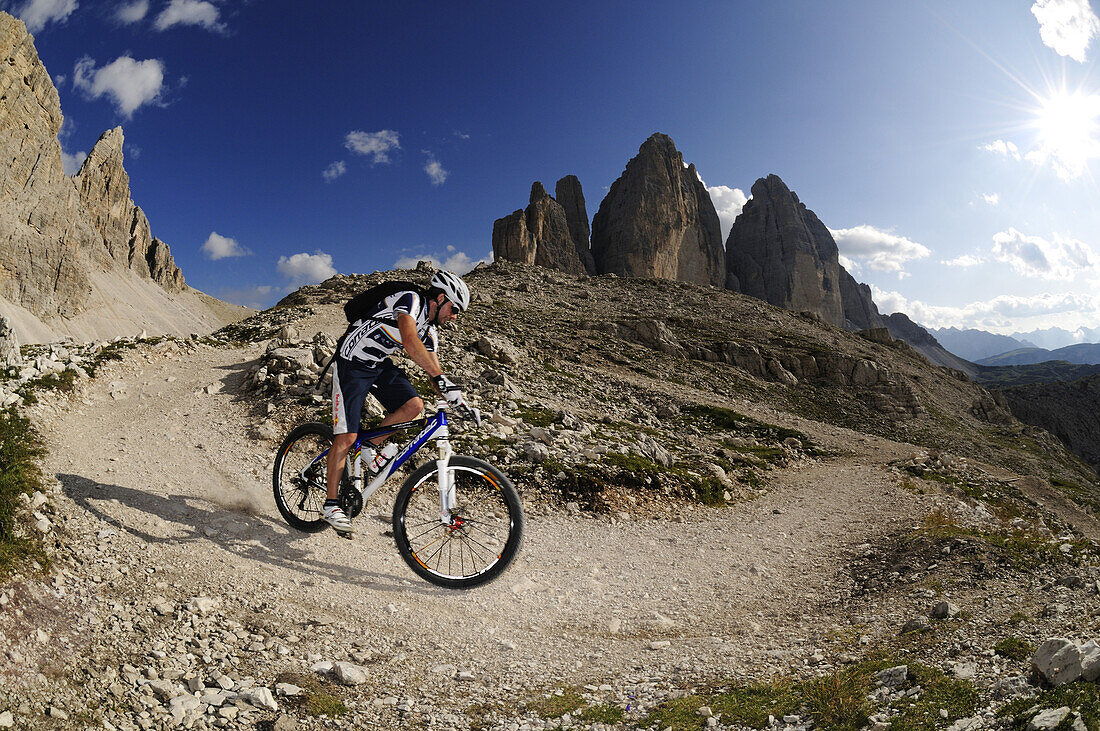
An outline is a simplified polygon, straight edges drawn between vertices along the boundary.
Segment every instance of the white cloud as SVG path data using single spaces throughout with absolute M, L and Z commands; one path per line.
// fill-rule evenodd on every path
M 137 61 L 128 56 L 123 56 L 97 70 L 94 59 L 84 55 L 74 66 L 73 87 L 83 91 L 88 98 L 94 99 L 104 96 L 111 97 L 119 113 L 128 118 L 132 117 L 134 111 L 142 105 L 156 101 L 160 94 L 164 81 L 164 68 L 161 62 L 155 59 Z
M 1096 269 L 1098 261 L 1088 244 L 1055 233 L 1051 242 L 1041 237 L 1026 235 L 1013 228 L 994 234 L 992 251 L 995 259 L 1008 264 L 1019 274 L 1026 277 L 1036 277 L 1049 280 L 1072 280 L 1080 273 Z
M 335 275 L 337 271 L 333 266 L 333 261 L 331 255 L 318 250 L 314 254 L 298 253 L 288 257 L 280 257 L 277 263 L 277 270 L 285 276 L 291 282 L 292 286 L 299 286 L 318 283 Z
M 1044 44 L 1062 56 L 1067 56 L 1081 63 L 1086 62 L 1086 53 L 1091 40 L 1100 34 L 1100 21 L 1092 10 L 1088 0 L 1039 0 L 1032 5 L 1031 11 L 1040 25 L 1040 36 Z
M 460 275 L 467 273 L 480 263 L 489 263 L 493 260 L 491 252 L 481 259 L 474 259 L 464 252 L 458 250 L 453 246 L 446 246 L 447 254 L 429 253 L 417 255 L 408 255 L 400 257 L 394 264 L 394 268 L 414 268 L 419 261 L 429 261 L 437 268 L 444 269 Z
M 927 247 L 901 236 L 867 225 L 862 225 L 851 228 L 835 230 L 829 229 L 840 251 L 848 261 L 864 263 L 871 269 L 878 271 L 893 272 L 901 278 L 908 276 L 903 267 L 908 261 L 928 257 L 931 252 Z
M 438 186 L 443 184 L 449 175 L 449 173 L 429 151 L 423 151 L 428 155 L 428 159 L 423 169 L 426 172 L 434 186 Z
M 63 172 L 67 175 L 72 175 L 78 172 L 85 159 L 87 158 L 87 153 L 83 151 L 79 151 L 75 153 L 68 153 L 62 150 L 62 154 Z
M 1041 328 L 1060 327 L 1073 331 L 1100 325 L 1100 296 L 1071 292 L 1030 296 L 1000 295 L 989 300 L 972 302 L 958 307 L 930 305 L 919 300 L 910 300 L 898 292 L 885 291 L 871 284 L 873 299 L 883 314 L 903 312 L 915 321 L 932 328 L 950 327 L 983 329 L 992 332 L 1005 334 Z
M 199 249 L 208 259 L 216 261 L 224 258 L 239 257 L 249 255 L 251 252 L 240 245 L 235 239 L 223 236 L 215 232 L 211 232 L 209 236 Z
M 78 8 L 77 0 L 28 0 L 13 13 L 25 23 L 29 32 L 38 34 L 50 22 L 63 22 Z
M 136 1 L 119 5 L 116 10 L 115 16 L 118 21 L 124 24 L 132 24 L 140 21 L 147 15 L 149 8 L 149 4 L 148 0 L 136 0 Z
M 1005 141 L 999 139 L 985 145 L 980 146 L 979 149 L 1017 160 L 1021 160 L 1021 155 L 1016 144 L 1010 141 Z
M 729 232 L 735 220 L 740 213 L 748 199 L 741 189 L 720 185 L 709 187 L 704 184 L 714 205 L 720 221 L 722 241 L 725 242 L 729 236 Z
M 204 0 L 171 0 L 168 5 L 158 16 L 153 26 L 158 30 L 162 31 L 176 25 L 197 25 L 218 32 L 223 32 L 227 29 L 219 20 L 219 9 L 211 3 Z
M 455 130 L 453 134 L 459 139 L 464 140 L 468 140 L 472 137 L 470 134 Z
M 391 130 L 382 130 L 370 133 L 359 130 L 353 130 L 347 134 L 345 141 L 345 147 L 353 152 L 370 157 L 372 164 L 385 164 L 391 161 L 389 156 L 392 151 L 401 149 L 398 132 Z
M 951 260 L 941 260 L 941 264 L 950 267 L 959 267 L 966 268 L 979 265 L 987 262 L 984 257 L 968 255 L 963 255 Z
M 981 194 L 981 198 L 988 204 L 992 206 L 997 206 L 999 203 L 999 194 L 995 193 L 990 194 Z
M 346 173 L 347 167 L 345 161 L 336 161 L 329 165 L 321 174 L 326 182 L 331 182 L 335 180 Z

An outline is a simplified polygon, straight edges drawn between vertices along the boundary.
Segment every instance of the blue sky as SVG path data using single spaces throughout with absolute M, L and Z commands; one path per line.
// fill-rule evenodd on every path
M 775 172 L 835 231 L 844 261 L 858 280 L 869 283 L 883 312 L 901 310 L 928 326 L 971 326 L 999 332 L 1100 327 L 1100 165 L 1100 79 L 1095 62 L 1100 23 L 1087 0 L 983 0 L 886 3 L 873 1 L 456 3 L 288 2 L 280 0 L 0 0 L 0 7 L 25 18 L 60 94 L 66 121 L 60 141 L 73 166 L 105 129 L 123 125 L 133 195 L 193 286 L 221 298 L 254 306 L 271 305 L 291 288 L 338 272 L 368 272 L 431 257 L 460 271 L 491 255 L 492 221 L 526 205 L 532 180 L 552 184 L 566 173 L 581 178 L 590 215 L 640 144 L 654 131 L 668 133 L 710 188 L 726 229 L 757 178 Z

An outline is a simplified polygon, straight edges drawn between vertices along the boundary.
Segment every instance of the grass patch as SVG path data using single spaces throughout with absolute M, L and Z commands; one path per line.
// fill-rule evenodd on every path
M 533 427 L 549 427 L 557 421 L 557 416 L 555 412 L 548 409 L 536 406 L 526 405 L 521 405 L 515 414 L 527 424 Z
M 894 656 L 870 659 L 832 675 L 805 680 L 779 679 L 763 684 L 737 685 L 706 694 L 693 695 L 667 701 L 659 705 L 640 725 L 686 731 L 706 728 L 706 719 L 698 714 L 699 707 L 708 706 L 714 714 L 721 714 L 721 724 L 762 729 L 768 727 L 769 716 L 780 718 L 788 714 L 812 718 L 815 728 L 854 731 L 865 727 L 875 709 L 867 697 L 877 688 L 875 673 L 901 663 Z M 891 731 L 929 731 L 950 725 L 952 721 L 971 715 L 978 704 L 978 694 L 973 685 L 949 677 L 934 668 L 910 662 L 907 681 L 902 691 L 920 686 L 920 693 L 883 705 L 890 707 L 895 714 L 891 719 Z M 940 714 L 942 708 L 949 716 L 945 720 Z
M 588 724 L 599 723 L 609 725 L 613 725 L 621 723 L 625 720 L 625 713 L 623 709 L 617 706 L 610 704 L 595 704 L 583 709 L 574 719 L 581 723 Z
M 702 404 L 691 404 L 681 408 L 680 421 L 697 426 L 708 426 L 719 431 L 736 432 L 746 434 L 750 434 L 758 440 L 777 443 L 789 438 L 794 438 L 799 442 L 803 451 L 813 456 L 826 456 L 830 453 L 818 447 L 809 437 L 797 430 L 766 423 L 726 408 Z
M 527 702 L 526 710 L 536 713 L 542 718 L 547 719 L 558 718 L 566 713 L 573 713 L 587 706 L 586 702 L 576 688 L 568 687 L 551 693 L 547 696 Z
M 1067 542 L 1071 546 L 1069 553 L 1061 551 L 1061 542 L 1052 542 L 1048 538 L 1025 529 L 1006 531 L 984 531 L 959 525 L 952 516 L 941 511 L 937 511 L 925 517 L 922 530 L 925 534 L 938 539 L 962 537 L 977 539 L 987 547 L 1003 555 L 1018 569 L 1026 569 L 1036 562 L 1051 564 L 1068 563 L 1090 548 L 1087 541 L 1079 540 Z
M 1034 653 L 1036 649 L 1035 646 L 1017 637 L 1011 636 L 996 643 L 994 647 L 995 653 L 1013 660 L 1021 661 L 1028 660 Z
M 1011 727 L 1020 730 L 1026 729 L 1030 720 L 1037 714 L 1031 708 L 1046 709 L 1069 707 L 1071 712 L 1058 728 L 1068 730 L 1073 722 L 1073 712 L 1079 713 L 1088 731 L 1100 731 L 1100 684 L 1079 681 L 1041 691 L 1037 697 L 1015 699 L 1000 709 L 997 716 L 1011 720 Z
M 292 672 L 279 674 L 274 683 L 288 683 L 299 686 L 303 691 L 302 695 L 280 698 L 280 702 L 288 707 L 297 709 L 302 715 L 311 716 L 325 716 L 334 717 L 346 714 L 349 710 L 341 698 L 327 691 L 315 676 Z
M 45 452 L 37 433 L 33 430 L 28 420 L 19 415 L 13 407 L 0 412 L 0 577 L 8 576 L 22 560 L 33 559 L 44 563 L 45 557 L 40 544 L 33 539 L 16 534 L 17 514 L 20 509 L 19 495 L 29 495 L 42 487 L 42 477 L 38 462 Z

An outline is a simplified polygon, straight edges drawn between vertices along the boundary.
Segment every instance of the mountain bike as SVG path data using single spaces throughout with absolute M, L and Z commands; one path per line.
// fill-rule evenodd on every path
M 437 442 L 437 458 L 426 462 L 408 476 L 396 493 L 392 517 L 393 534 L 400 556 L 417 575 L 439 587 L 468 589 L 494 580 L 511 564 L 519 549 L 525 525 L 521 502 L 515 487 L 504 473 L 481 459 L 453 454 L 449 438 L 447 402 L 439 400 L 435 415 L 407 422 L 360 430 L 346 460 L 337 498 L 349 519 L 360 515 L 365 501 L 430 440 Z M 333 438 L 332 425 L 312 421 L 296 427 L 284 440 L 276 456 L 273 475 L 274 499 L 281 514 L 291 527 L 306 532 L 318 532 L 329 526 L 321 517 L 326 491 L 327 456 Z M 369 439 L 411 429 L 421 429 L 365 486 L 362 447 Z M 462 414 L 480 425 L 478 410 L 462 407 Z

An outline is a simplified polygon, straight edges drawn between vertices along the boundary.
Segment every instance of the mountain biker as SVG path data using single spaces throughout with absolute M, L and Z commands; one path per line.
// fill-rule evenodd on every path
M 434 273 L 426 293 L 410 289 L 397 292 L 386 297 L 362 317 L 350 323 L 333 360 L 332 396 L 334 435 L 327 462 L 327 494 L 322 513 L 323 519 L 341 533 L 352 533 L 352 523 L 337 503 L 338 490 L 347 455 L 357 438 L 363 404 L 369 390 L 388 412 L 381 425 L 411 421 L 421 415 L 425 405 L 405 373 L 387 357 L 401 348 L 431 379 L 436 390 L 452 406 L 465 405 L 462 391 L 443 374 L 436 352 L 438 335 L 437 326 L 451 322 L 470 305 L 470 292 L 463 280 L 453 273 L 443 270 Z M 377 473 L 397 454 L 398 446 L 390 443 L 368 459 L 371 471 Z M 372 439 L 373 447 L 379 447 L 389 436 Z

